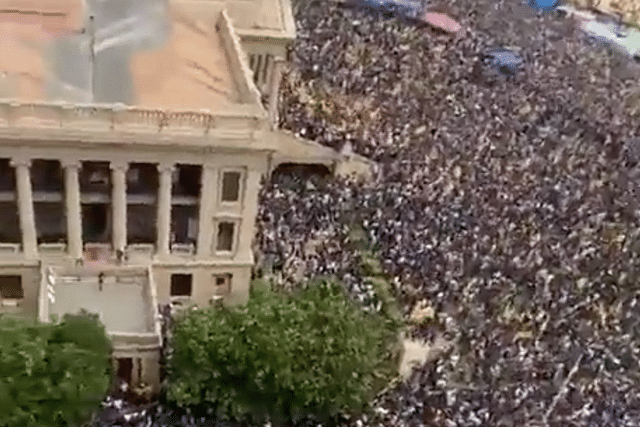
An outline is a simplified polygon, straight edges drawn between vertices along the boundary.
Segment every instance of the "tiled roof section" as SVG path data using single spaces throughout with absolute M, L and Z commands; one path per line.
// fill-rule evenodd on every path
M 45 52 L 58 37 L 71 37 L 82 32 L 82 7 L 81 0 L 40 0 L 2 0 L 0 4 L 0 96 L 21 98 L 27 100 L 38 100 L 46 97 L 43 88 L 49 74 L 49 70 Z
M 221 106 L 238 101 L 236 84 L 229 68 L 228 53 L 214 28 L 219 16 L 213 16 L 204 22 L 187 19 L 179 6 L 156 0 L 0 0 L 0 97 L 25 101 L 51 101 L 115 103 L 146 107 L 195 110 L 206 109 L 215 110 Z M 96 16 L 93 25 L 89 24 L 88 15 Z
M 0 23 L 12 22 L 18 24 L 37 25 L 41 26 L 44 31 L 50 34 L 58 34 L 73 31 L 81 30 L 83 26 L 82 5 L 81 0 L 4 0 L 0 2 Z
M 173 4 L 179 4 L 183 6 L 192 13 L 204 14 L 204 15 L 217 8 L 225 8 L 239 33 L 249 30 L 263 30 L 292 35 L 295 31 L 291 14 L 291 9 L 289 0 L 171 0 Z
M 174 109 L 187 109 L 193 107 L 208 108 L 237 100 L 237 93 L 225 50 L 212 21 L 209 25 L 188 18 L 175 6 L 172 15 L 172 32 L 168 41 L 162 48 L 152 51 L 142 51 L 133 56 L 131 62 L 131 70 L 134 77 L 136 104 L 140 106 Z
M 284 28 L 283 24 L 283 20 L 280 0 L 236 0 L 234 1 L 226 1 L 226 7 L 229 12 L 230 17 L 239 28 L 254 29 L 262 29 L 279 30 Z

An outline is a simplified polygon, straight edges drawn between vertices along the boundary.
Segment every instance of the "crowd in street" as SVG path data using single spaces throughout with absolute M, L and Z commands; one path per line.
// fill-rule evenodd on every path
M 307 278 L 324 271 L 353 276 L 351 267 L 358 256 L 345 245 L 344 225 L 354 210 L 374 243 L 407 313 L 416 302 L 427 300 L 437 313 L 435 321 L 421 331 L 426 338 L 433 329 L 456 341 L 449 354 L 415 370 L 411 378 L 378 399 L 378 418 L 353 420 L 354 425 L 421 426 L 631 426 L 640 424 L 640 347 L 638 278 L 640 239 L 637 181 L 640 173 L 640 121 L 634 114 L 633 64 L 590 45 L 558 18 L 532 14 L 523 25 L 509 21 L 513 2 L 489 2 L 485 5 L 459 0 L 451 5 L 470 32 L 458 41 L 427 29 L 416 30 L 399 21 L 382 19 L 367 12 L 341 9 L 326 2 L 310 2 L 298 11 L 298 39 L 293 52 L 294 67 L 283 85 L 281 126 L 337 149 L 348 141 L 355 151 L 378 161 L 379 172 L 370 184 L 338 179 L 322 184 L 270 182 L 263 189 L 259 247 L 276 255 L 282 265 L 304 264 Z M 491 46 L 518 42 L 525 69 L 510 78 L 489 72 L 480 54 Z M 319 258 L 305 253 L 305 242 L 319 239 L 331 250 Z M 348 120 L 348 110 L 370 108 L 369 120 Z M 323 94 L 320 108 L 308 99 L 313 92 Z M 332 105 L 328 93 L 344 101 Z
M 639 180 L 640 166 L 640 96 L 629 64 L 590 45 L 554 16 L 534 14 L 522 17 L 515 2 L 454 0 L 448 6 L 468 31 L 459 39 L 359 10 L 346 10 L 326 1 L 301 1 L 296 14 L 298 33 L 292 55 L 293 69 L 285 76 L 281 94 L 280 125 L 302 136 L 339 149 L 348 142 L 356 152 L 377 161 L 378 171 L 370 183 L 344 178 L 275 177 L 263 185 L 256 243 L 262 266 L 269 264 L 285 288 L 319 275 L 335 274 L 362 305 L 376 308 L 374 291 L 364 282 L 348 225 L 355 219 L 361 223 L 407 314 L 418 301 L 434 307 L 435 319 L 415 333 L 427 339 L 439 333 L 456 343 L 445 356 L 416 368 L 411 377 L 377 398 L 374 419 L 363 416 L 348 423 L 353 426 L 478 426 L 489 427 L 534 426 L 640 426 L 640 256 Z M 484 50 L 503 44 L 518 46 L 525 68 L 509 78 L 492 72 L 481 59 Z

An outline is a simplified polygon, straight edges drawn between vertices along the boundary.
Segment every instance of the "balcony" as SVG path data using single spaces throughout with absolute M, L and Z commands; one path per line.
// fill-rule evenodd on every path
M 126 249 L 126 255 L 128 259 L 129 263 L 138 263 L 136 262 L 146 263 L 150 262 L 153 256 L 155 248 L 155 244 L 129 244 Z
M 17 243 L 0 243 L 0 256 L 9 255 L 13 255 L 21 253 L 22 249 L 21 244 Z
M 195 244 L 191 243 L 172 243 L 171 246 L 171 253 L 175 255 L 182 256 L 190 256 L 195 254 Z
M 76 314 L 82 309 L 98 315 L 108 333 L 112 337 L 115 349 L 121 350 L 133 347 L 158 347 L 162 344 L 157 316 L 157 299 L 149 268 L 124 267 L 116 268 L 86 268 L 66 270 L 43 267 L 40 291 L 40 319 L 48 320 L 49 314 L 55 314 L 60 318 L 67 313 Z
M 41 256 L 46 256 L 50 255 L 55 256 L 60 256 L 65 255 L 67 251 L 67 247 L 66 243 L 40 243 L 38 246 L 38 250 Z

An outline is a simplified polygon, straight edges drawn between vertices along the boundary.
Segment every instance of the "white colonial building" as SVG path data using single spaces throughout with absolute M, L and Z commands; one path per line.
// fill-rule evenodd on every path
M 0 0 L 0 266 L 0 312 L 29 315 L 47 322 L 52 314 L 74 313 L 82 309 L 98 313 L 113 339 L 119 376 L 158 387 L 158 362 L 161 339 L 157 304 L 170 303 L 205 305 L 221 300 L 230 305 L 247 301 L 253 258 L 252 247 L 261 179 L 281 163 L 322 164 L 335 171 L 350 165 L 341 154 L 274 129 L 262 100 L 274 108 L 280 67 L 295 33 L 289 0 L 108 0 Z

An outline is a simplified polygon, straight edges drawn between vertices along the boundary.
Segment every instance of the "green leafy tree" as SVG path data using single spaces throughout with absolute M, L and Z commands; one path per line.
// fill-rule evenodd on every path
M 111 345 L 103 326 L 93 318 L 84 315 L 64 316 L 60 324 L 32 324 L 22 320 L 0 316 L 0 427 L 74 426 L 86 421 L 99 406 L 110 385 L 110 361 Z
M 361 412 L 378 390 L 378 379 L 388 358 L 389 347 L 397 340 L 398 324 L 379 315 L 366 313 L 349 300 L 340 286 L 329 280 L 322 280 L 294 293 L 282 294 L 271 292 L 262 287 L 262 291 L 253 293 L 247 305 L 239 308 L 201 309 L 186 312 L 174 322 L 172 345 L 173 353 L 168 362 L 168 400 L 199 415 L 213 414 L 220 418 L 238 422 L 272 422 L 275 426 L 294 425 L 308 416 L 326 422 L 340 414 Z

